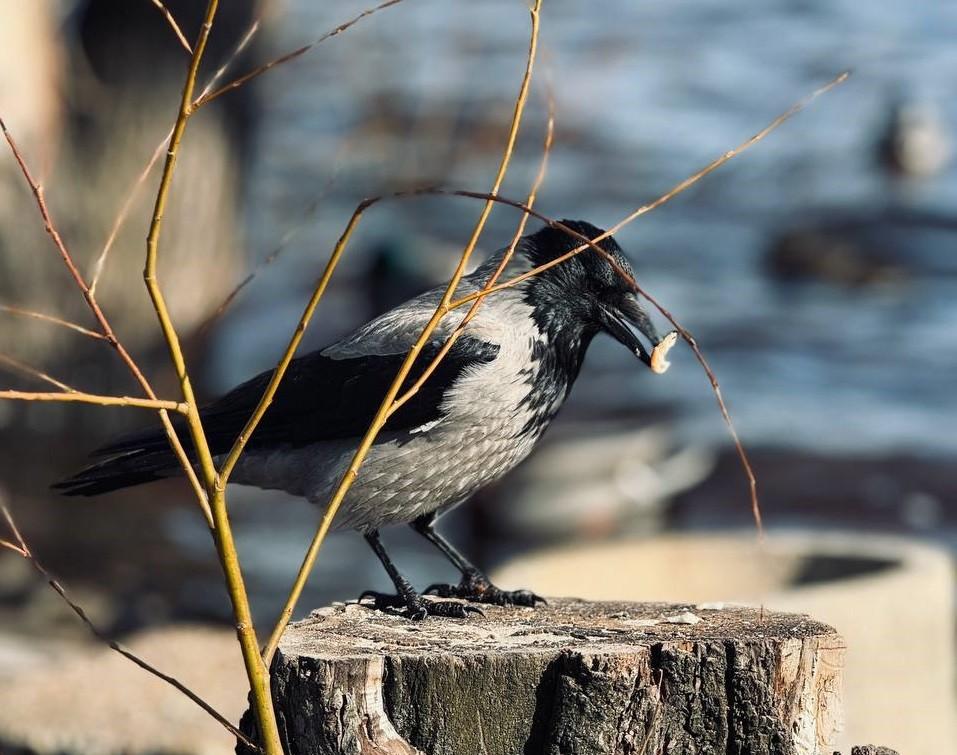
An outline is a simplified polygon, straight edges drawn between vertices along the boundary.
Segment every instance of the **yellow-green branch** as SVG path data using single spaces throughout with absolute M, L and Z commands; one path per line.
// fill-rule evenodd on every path
M 103 338 L 116 352 L 139 384 L 149 399 L 156 400 L 156 395 L 150 383 L 118 338 L 96 299 L 95 293 L 80 273 L 69 250 L 58 231 L 47 206 L 42 188 L 29 169 L 23 156 L 1 116 L 0 128 L 23 175 L 33 194 L 46 231 L 52 240 L 71 276 L 101 329 Z M 198 502 L 207 522 L 212 522 L 212 515 L 203 489 L 191 465 L 165 408 L 158 413 L 167 438 L 177 458 L 183 466 L 188 480 L 196 493 Z M 43 318 L 54 321 L 58 318 Z
M 457 341 L 470 321 L 474 318 L 485 297 L 479 297 L 474 300 L 469 310 L 449 336 L 439 351 L 421 375 L 405 393 L 395 399 L 388 415 L 393 414 L 419 391 Z M 528 208 L 533 208 L 539 190 L 544 180 L 554 135 L 554 102 L 550 98 L 548 117 L 542 157 L 539 169 L 525 203 Z M 504 271 L 512 257 L 531 216 L 529 213 L 522 213 L 515 232 L 498 266 L 483 286 L 482 291 L 490 291 Z
M 449 306 L 494 204 L 494 200 L 487 200 L 438 306 L 407 355 L 399 371 L 385 395 L 350 464 L 328 504 L 324 515 L 304 558 L 292 589 L 263 651 L 263 658 L 267 663 L 271 661 L 304 587 L 333 519 L 352 484 L 359 474 L 359 469 L 388 417 L 389 411 L 420 352 L 449 310 Z M 530 84 L 537 48 L 541 0 L 537 0 L 531 10 L 531 32 L 526 66 L 515 105 L 503 154 L 490 194 L 497 194 L 507 172 L 520 126 Z M 348 231 L 354 227 L 355 215 Z M 359 213 L 367 204 L 360 207 Z
M 673 315 L 641 287 L 604 252 L 598 242 L 644 214 L 662 205 L 726 162 L 760 141 L 785 121 L 807 106 L 812 100 L 844 81 L 849 74 L 843 73 L 779 116 L 766 127 L 734 149 L 727 152 L 653 201 L 637 209 L 608 231 L 593 239 L 589 239 L 523 203 L 491 193 L 436 189 L 419 189 L 365 200 L 357 207 L 337 245 L 333 256 L 338 259 L 364 211 L 374 204 L 386 198 L 394 199 L 428 195 L 460 196 L 509 205 L 577 238 L 582 242 L 579 246 L 552 261 L 502 283 L 485 286 L 483 290 L 447 303 L 444 311 L 449 311 L 514 285 L 559 264 L 589 248 L 605 256 L 636 291 L 654 305 L 675 327 L 690 346 L 709 379 L 724 420 L 728 427 L 749 481 L 755 520 L 760 529 L 760 512 L 757 499 L 756 481 L 747 456 L 726 407 L 714 374 L 692 334 L 677 322 Z M 356 458 L 364 458 L 374 440 L 375 435 L 384 423 L 381 416 L 394 402 L 398 387 L 408 374 L 407 370 L 401 373 L 382 406 L 333 498 L 307 552 L 290 595 L 263 653 L 267 661 L 272 658 L 282 633 L 287 624 L 339 504 L 358 473 Z M 437 315 L 444 307 L 440 304 Z
M 251 693 L 252 705 L 262 740 L 263 747 L 267 755 L 281 755 L 282 751 L 272 704 L 268 671 L 260 655 L 247 595 L 229 521 L 225 497 L 205 435 L 178 335 L 172 323 L 165 300 L 156 275 L 159 244 L 163 219 L 184 132 L 193 108 L 192 103 L 198 72 L 218 7 L 218 0 L 209 0 L 184 83 L 180 104 L 156 198 L 152 220 L 147 239 L 144 279 L 175 369 L 188 410 L 186 417 L 213 517 L 212 533 L 226 581 Z

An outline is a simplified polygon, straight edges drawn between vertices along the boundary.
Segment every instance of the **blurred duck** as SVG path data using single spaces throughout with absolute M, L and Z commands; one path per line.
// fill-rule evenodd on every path
M 941 112 L 934 104 L 926 101 L 914 102 L 899 100 L 894 102 L 877 145 L 877 158 L 883 169 L 898 177 L 923 178 L 935 175 L 945 168 L 951 159 L 953 150 L 952 139 Z
M 940 213 L 926 211 L 905 202 L 893 192 L 886 203 L 860 209 L 819 211 L 816 219 L 785 230 L 771 244 L 766 261 L 767 270 L 772 277 L 786 281 L 816 281 L 850 287 L 897 284 L 919 275 L 957 275 L 957 265 L 951 253 L 957 231 L 957 218 Z M 941 172 L 952 157 L 952 139 L 941 112 L 932 102 L 897 99 L 892 103 L 876 146 L 875 163 L 889 179 L 925 179 Z

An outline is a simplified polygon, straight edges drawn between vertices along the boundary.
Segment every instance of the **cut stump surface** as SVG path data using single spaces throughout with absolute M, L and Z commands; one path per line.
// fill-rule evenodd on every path
M 288 755 L 424 753 L 450 755 L 718 753 L 777 755 L 824 753 L 840 724 L 843 642 L 833 629 L 807 617 L 736 606 L 617 603 L 554 599 L 539 609 L 484 607 L 486 615 L 463 620 L 432 618 L 417 622 L 355 604 L 332 606 L 288 627 L 272 668 L 273 696 Z M 249 732 L 252 718 L 247 713 L 243 726 Z

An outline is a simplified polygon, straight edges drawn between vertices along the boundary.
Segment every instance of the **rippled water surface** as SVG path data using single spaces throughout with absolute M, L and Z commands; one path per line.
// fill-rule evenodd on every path
M 892 100 L 898 97 L 936 103 L 946 128 L 957 125 L 952 86 L 957 67 L 957 5 L 930 0 L 901 3 L 787 1 L 577 3 L 557 0 L 544 5 L 537 86 L 505 194 L 522 197 L 537 166 L 544 120 L 544 81 L 550 80 L 556 106 L 557 140 L 539 206 L 545 213 L 608 225 L 761 128 L 783 110 L 846 67 L 855 70 L 851 80 L 703 183 L 618 234 L 645 284 L 697 335 L 720 378 L 745 440 L 823 450 L 956 450 L 957 266 L 950 223 L 957 187 L 952 168 L 929 180 L 899 183 L 880 172 L 873 149 Z M 251 369 L 265 365 L 260 343 L 297 316 L 305 283 L 316 272 L 358 198 L 401 186 L 433 182 L 479 189 L 490 184 L 528 44 L 525 2 L 507 0 L 467 3 L 408 0 L 371 18 L 273 75 L 265 89 L 267 119 L 253 199 L 257 209 L 253 238 L 262 257 L 290 227 L 297 236 L 246 299 L 238 320 L 250 335 L 228 356 Z M 574 402 L 583 411 L 597 401 L 622 406 L 668 405 L 688 432 L 719 441 L 724 431 L 705 379 L 688 352 L 678 353 L 667 379 L 653 379 L 610 342 L 595 347 Z M 891 254 L 904 272 L 883 285 L 854 287 L 776 281 L 765 272 L 767 251 L 782 232 L 823 223 L 851 229 L 864 257 Z M 385 240 L 396 241 L 412 264 L 431 271 L 449 265 L 479 208 L 460 199 L 394 205 L 372 210 L 342 280 L 362 269 L 362 255 Z M 321 4 L 292 0 L 280 35 L 284 47 L 315 37 L 362 7 L 360 3 Z M 320 315 L 316 343 L 349 328 L 367 315 L 333 298 Z M 483 239 L 487 250 L 506 242 L 514 216 L 500 209 Z M 926 230 L 923 215 L 934 215 L 934 227 Z

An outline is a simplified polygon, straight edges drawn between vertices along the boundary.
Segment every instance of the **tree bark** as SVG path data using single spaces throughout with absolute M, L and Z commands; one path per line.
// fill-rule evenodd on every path
M 538 609 L 483 607 L 487 616 L 463 620 L 431 618 L 417 623 L 356 604 L 329 607 L 288 628 L 272 667 L 273 695 L 288 755 L 446 754 L 457 755 L 576 754 L 723 753 L 773 755 L 831 754 L 827 747 L 841 723 L 841 673 L 844 643 L 832 628 L 806 617 L 735 606 L 614 603 L 557 599 Z M 243 728 L 254 735 L 248 713 Z

